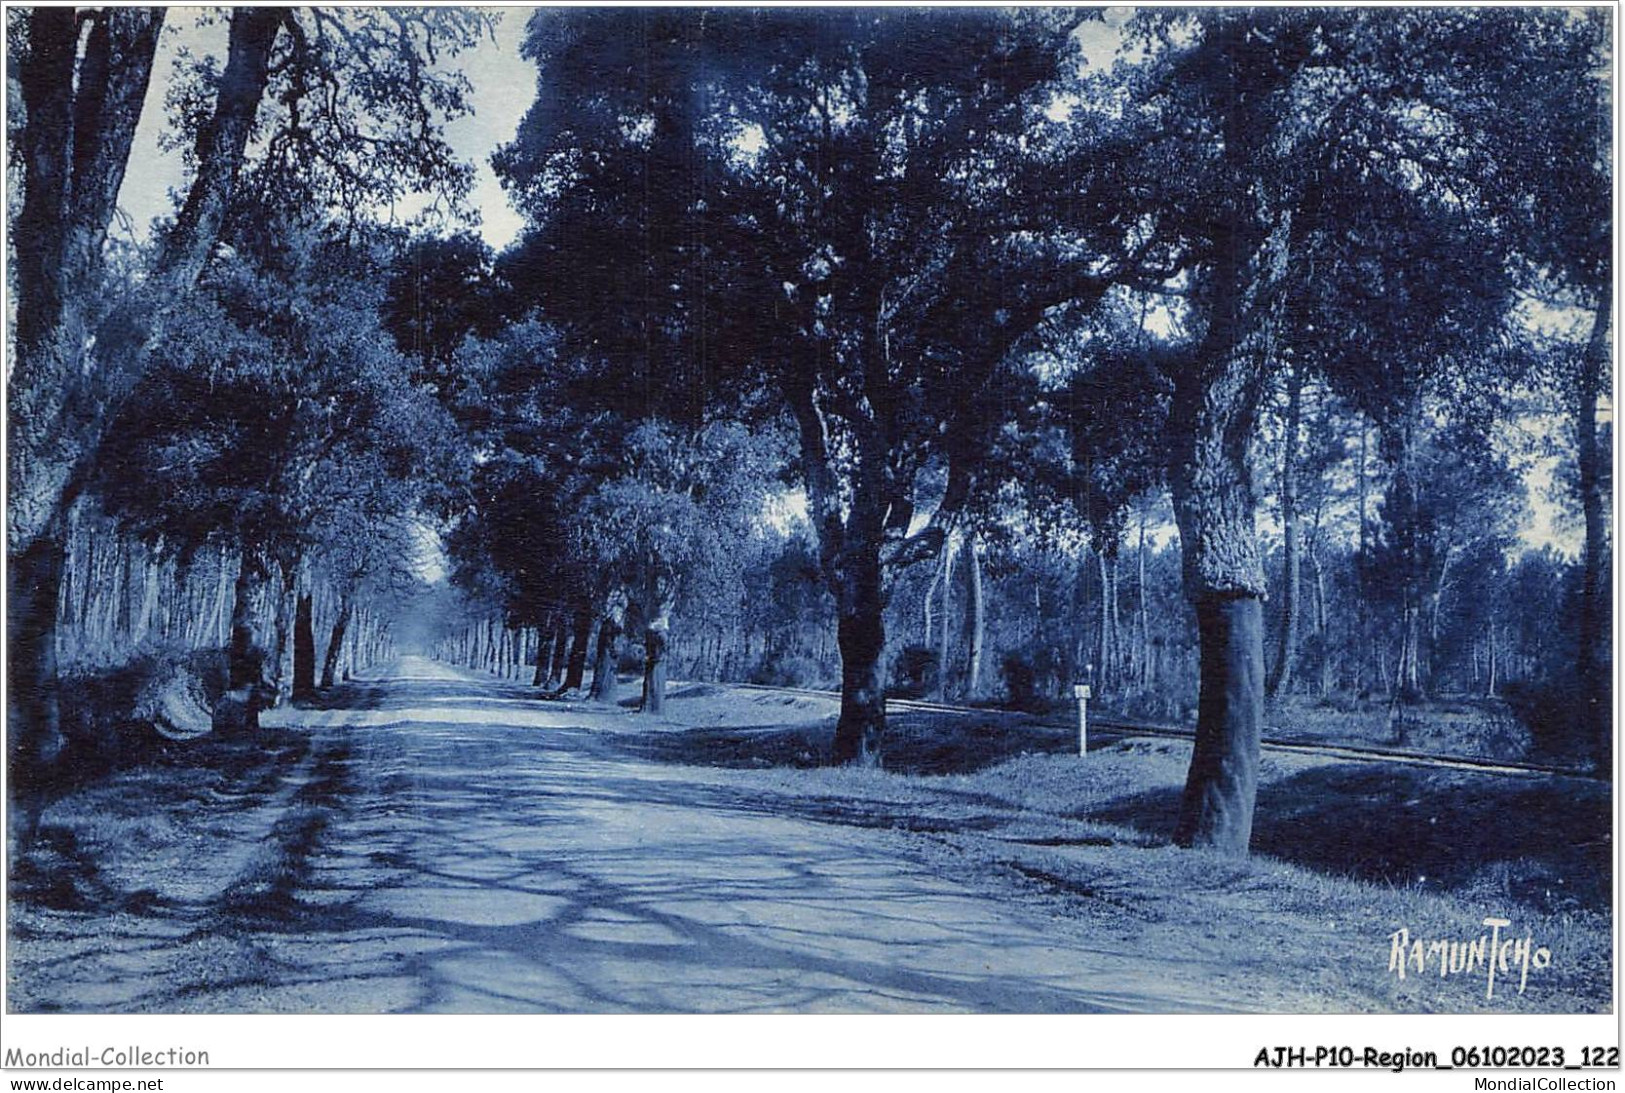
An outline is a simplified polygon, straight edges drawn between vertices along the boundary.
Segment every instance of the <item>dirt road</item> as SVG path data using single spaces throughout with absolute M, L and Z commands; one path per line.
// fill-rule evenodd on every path
M 1024 755 L 967 778 L 804 767 L 834 708 L 829 700 L 693 684 L 674 689 L 667 720 L 594 704 L 542 700 L 534 689 L 410 658 L 348 688 L 329 709 L 278 709 L 254 741 L 198 745 L 89 783 L 46 813 L 47 842 L 10 909 L 6 1002 L 12 1011 L 193 1012 L 1222 1012 L 1593 1011 L 1606 1006 L 1611 975 L 1608 919 L 1598 914 L 1514 915 L 1554 946 L 1551 970 L 1527 993 L 1488 1000 L 1469 979 L 1394 979 L 1387 962 L 1394 929 L 1442 938 L 1479 925 L 1487 906 L 1517 908 L 1492 856 L 1465 898 L 1335 878 L 1268 858 L 1224 859 L 1168 846 L 1157 810 L 1176 798 L 1188 755 L 1179 741 L 1130 740 L 1089 756 Z M 1312 842 L 1314 809 L 1352 808 L 1360 799 L 1322 787 L 1325 779 L 1395 781 L 1390 769 L 1339 768 L 1323 758 L 1268 759 L 1271 808 Z M 1442 814 L 1459 793 L 1400 786 L 1418 800 L 1377 800 L 1359 826 Z M 910 727 L 974 745 L 980 723 Z M 1532 792 L 1492 778 L 1478 792 Z
M 359 708 L 289 713 L 289 726 L 310 735 L 309 753 L 264 786 L 226 829 L 197 812 L 198 852 L 147 865 L 139 897 L 95 909 L 108 925 L 84 931 L 86 908 L 57 910 L 23 926 L 13 965 L 12 1002 L 24 1008 L 235 1012 L 1102 1011 L 1222 1009 L 1200 964 L 1152 961 L 1097 945 L 1080 928 L 914 854 L 919 837 L 862 819 L 826 799 L 780 800 L 751 773 L 632 759 L 616 742 L 642 721 L 614 711 L 539 701 L 521 689 L 410 658 L 359 689 Z M 67 946 L 75 959 L 31 959 Z

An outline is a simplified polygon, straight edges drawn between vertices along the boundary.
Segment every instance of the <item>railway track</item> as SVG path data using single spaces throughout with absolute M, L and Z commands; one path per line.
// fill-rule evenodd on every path
M 1544 764 L 1463 756 L 1452 756 L 1407 749 L 1351 744 L 1308 742 L 1281 736 L 1278 730 L 1266 729 L 1261 746 L 1266 750 L 1366 762 L 1387 762 L 1506 776 L 1550 776 L 1596 780 L 1598 776 L 1589 770 Z M 1182 726 L 1090 714 L 1089 737 L 1114 742 L 1131 736 L 1149 736 L 1191 740 L 1195 730 Z M 888 699 L 888 709 L 1002 717 L 1040 717 L 1040 723 L 1061 729 L 1071 726 L 1069 722 L 1042 719 L 1042 715 L 1026 715 L 1004 710 L 903 699 Z M 839 699 L 839 691 L 747 684 L 726 684 L 737 689 Z

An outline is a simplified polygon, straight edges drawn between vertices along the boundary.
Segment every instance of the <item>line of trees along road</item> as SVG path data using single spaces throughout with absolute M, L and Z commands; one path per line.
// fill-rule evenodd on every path
M 1449 553 L 1487 538 L 1440 511 L 1426 478 L 1443 446 L 1492 479 L 1512 389 L 1557 390 L 1562 349 L 1540 344 L 1515 315 L 1528 295 L 1595 313 L 1594 365 L 1606 346 L 1607 222 L 1606 17 L 1550 11 L 1143 11 L 1118 28 L 1128 53 L 1118 64 L 1079 65 L 1078 46 L 1096 12 L 549 12 L 534 16 L 524 48 L 541 68 L 537 102 L 496 164 L 533 228 L 507 258 L 507 274 L 556 326 L 565 356 L 612 383 L 605 412 L 692 428 L 711 417 L 778 417 L 794 427 L 790 476 L 804 489 L 821 582 L 832 603 L 842 671 L 836 758 L 874 762 L 883 746 L 887 606 L 903 573 L 996 512 L 1013 470 L 1033 493 L 1067 501 L 1092 530 L 1107 587 L 1119 569 L 1115 518 L 1146 483 L 1168 489 L 1200 648 L 1197 741 L 1177 839 L 1240 853 L 1249 843 L 1266 675 L 1264 602 L 1270 582 L 1256 524 L 1255 448 L 1272 394 L 1285 391 L 1287 419 L 1278 442 L 1287 578 L 1275 656 L 1277 688 L 1289 687 L 1301 629 L 1304 389 L 1313 381 L 1329 406 L 1371 425 L 1370 460 L 1387 472 L 1381 500 L 1359 514 L 1366 587 L 1392 580 L 1401 609 L 1397 687 L 1420 692 Z M 1576 407 L 1583 480 L 1594 473 L 1595 402 Z M 1575 655 L 1595 703 L 1600 640 L 1592 619 Z M 1118 672 L 1116 595 L 1105 595 L 1101 668 Z M 1045 459 L 1030 448 L 1048 429 L 1061 432 Z M 1059 383 L 1034 361 L 1064 357 Z M 1590 539 L 1586 566 L 1600 565 L 1604 539 Z M 1135 339 L 1110 319 L 1139 313 Z
M 190 178 L 174 216 L 145 248 L 118 247 L 107 238 L 152 74 L 166 9 L 38 7 L 8 11 L 11 146 L 21 179 L 21 203 L 11 211 L 16 315 L 9 383 L 7 691 L 14 832 L 30 839 L 44 790 L 62 764 L 57 624 L 73 514 L 121 472 L 105 451 L 118 423 L 145 397 L 156 360 L 161 382 L 177 383 L 192 364 L 226 372 L 250 403 L 249 387 L 294 381 L 304 360 L 279 356 L 293 347 L 229 313 L 225 255 L 262 256 L 284 227 L 331 232 L 411 190 L 426 188 L 456 202 L 468 191 L 471 170 L 452 155 L 440 132 L 444 119 L 465 112 L 466 81 L 430 63 L 475 43 L 488 17 L 447 9 L 408 11 L 241 7 L 210 18 L 226 21 L 226 57 L 184 56 L 166 89 L 165 141 L 183 151 Z M 203 454 L 217 466 L 275 455 L 257 441 L 271 438 L 250 412 L 237 422 L 175 439 L 181 459 L 163 466 L 188 474 L 186 443 L 217 440 L 236 449 Z M 276 563 L 283 581 L 302 566 L 275 542 L 251 541 L 243 530 L 239 591 Z M 239 518 L 228 499 L 216 493 L 183 499 L 197 537 L 209 538 Z M 234 607 L 233 649 L 254 647 L 245 595 Z M 247 486 L 281 504 L 279 466 Z M 283 391 L 302 414 L 310 409 L 306 394 Z M 280 284 L 281 270 L 260 270 Z
M 1601 763 L 1609 745 L 1607 605 L 1611 231 L 1607 12 L 1496 9 L 1017 11 L 573 9 L 532 14 L 522 48 L 540 69 L 535 103 L 493 162 L 528 228 L 500 255 L 469 234 L 377 228 L 366 214 L 404 191 L 432 188 L 456 208 L 469 185 L 439 126 L 465 109 L 466 82 L 439 62 L 480 38 L 485 17 L 461 12 L 233 8 L 225 64 L 185 66 L 167 98 L 193 180 L 172 220 L 148 247 L 105 242 L 163 17 L 155 11 L 14 12 L 17 330 L 13 373 L 10 652 L 14 762 L 48 769 L 56 753 L 58 617 L 83 636 L 109 624 L 82 576 L 115 557 L 142 558 L 156 591 L 114 617 L 136 644 L 174 611 L 207 610 L 188 642 L 249 630 L 298 697 L 329 683 L 348 626 L 439 528 L 462 602 L 435 648 L 442 656 L 613 701 L 617 668 L 639 657 L 645 711 L 660 712 L 668 674 L 840 684 L 835 759 L 881 762 L 887 689 L 1037 702 L 1082 679 L 1146 713 L 1196 717 L 1197 740 L 1176 838 L 1240 854 L 1250 842 L 1260 731 L 1269 695 L 1422 697 L 1520 687 L 1548 721 L 1578 714 Z M 1557 467 L 1554 503 L 1584 525 L 1579 563 L 1512 549 L 1530 465 Z M 93 526 L 129 546 L 72 547 Z M 1536 604 L 1566 620 L 1554 636 Z

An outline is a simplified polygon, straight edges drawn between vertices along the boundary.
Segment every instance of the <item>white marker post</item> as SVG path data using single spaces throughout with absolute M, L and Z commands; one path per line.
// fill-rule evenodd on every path
M 1087 705 L 1092 693 L 1090 685 L 1078 684 L 1073 688 L 1078 710 L 1079 756 L 1084 758 L 1087 754 Z

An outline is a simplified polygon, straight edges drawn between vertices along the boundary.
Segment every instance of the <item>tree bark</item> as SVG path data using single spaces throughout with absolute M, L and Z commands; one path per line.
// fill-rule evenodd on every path
M 662 619 L 646 628 L 644 634 L 645 664 L 641 712 L 655 716 L 664 716 L 667 674 L 667 643 L 669 622 Z
M 625 592 L 618 590 L 606 598 L 606 606 L 599 623 L 593 679 L 590 696 L 593 700 L 610 704 L 616 701 L 617 684 L 618 640 L 623 632 L 627 599 Z
M 1263 692 L 1262 603 L 1257 596 L 1245 595 L 1226 598 L 1210 597 L 1196 603 L 1201 651 L 1199 714 L 1195 746 L 1174 841 L 1182 846 L 1203 846 L 1234 854 L 1246 854 L 1250 843 L 1256 797 Z
M 584 607 L 577 609 L 574 615 L 569 654 L 562 691 L 580 690 L 584 680 L 588 649 L 593 623 L 593 615 L 590 609 Z
M 1602 288 L 1580 376 L 1577 412 L 1578 479 L 1584 522 L 1584 551 L 1578 625 L 1577 668 L 1586 725 L 1601 773 L 1612 770 L 1611 678 L 1608 627 L 1609 604 L 1605 564 L 1608 549 L 1607 502 L 1604 474 L 1608 456 L 1598 438 L 1596 416 L 1610 359 L 1609 334 L 1612 304 L 1611 285 Z
M 22 847 L 33 842 L 53 771 L 66 745 L 60 722 L 57 687 L 56 623 L 60 583 L 66 556 L 60 534 L 43 534 L 23 553 L 10 559 L 8 569 L 7 617 L 10 639 L 6 657 L 9 718 L 8 753 L 11 818 L 9 827 Z
M 197 168 L 187 197 L 160 257 L 160 269 L 165 275 L 186 286 L 195 283 L 212 252 L 230 205 L 239 169 L 268 80 L 270 58 L 277 34 L 290 14 L 287 9 L 246 7 L 233 10 L 229 27 L 227 60 L 219 80 L 215 108 L 209 121 L 198 132 L 195 153 Z
M 332 629 L 325 654 L 320 687 L 325 690 L 334 687 L 340 656 L 353 611 L 351 599 L 347 592 L 341 599 L 340 608 Z
M 569 651 L 569 619 L 563 611 L 556 613 L 553 630 L 552 653 L 549 675 L 549 682 L 562 692 Z
M 986 630 L 985 601 L 978 541 L 974 537 L 969 541 L 967 553 L 970 600 L 969 604 L 971 636 L 968 695 L 972 700 L 981 697 Z
M 1259 294 L 1278 278 L 1285 261 L 1285 222 L 1251 245 L 1234 236 L 1220 243 L 1214 276 L 1216 296 L 1207 332 L 1192 364 L 1176 374 L 1169 423 L 1173 458 L 1168 474 L 1181 541 L 1185 593 L 1197 609 L 1200 646 L 1200 686 L 1196 743 L 1175 835 L 1179 845 L 1211 848 L 1227 854 L 1246 855 L 1250 844 L 1263 704 L 1262 602 L 1267 588 L 1256 533 L 1256 500 L 1246 452 L 1256 424 L 1264 368 L 1271 349 Z M 1256 250 L 1255 269 L 1246 268 L 1246 257 Z
M 309 591 L 298 594 L 294 623 L 292 697 L 296 700 L 308 700 L 316 696 L 316 658 L 313 613 L 313 598 Z
M 41 6 L 26 11 L 28 46 L 14 69 L 25 118 L 16 137 L 23 177 L 22 202 L 10 233 L 16 262 L 16 352 L 8 378 L 8 626 L 7 679 L 12 798 L 19 847 L 32 842 L 49 770 L 64 752 L 56 678 L 58 599 L 67 550 L 68 511 L 76 491 L 71 484 L 86 441 L 73 407 L 86 399 L 85 353 L 88 304 L 99 281 L 101 241 L 109 224 L 153 64 L 163 13 L 152 9 L 113 9 L 87 14 L 91 28 L 77 90 L 75 69 L 80 34 L 79 11 Z
M 1143 503 L 1138 512 L 1139 530 L 1137 549 L 1137 607 L 1136 616 L 1137 638 L 1137 680 L 1139 688 L 1143 691 L 1149 688 L 1151 679 L 1150 658 L 1149 615 L 1146 580 L 1146 547 L 1147 513 Z
M 555 628 L 550 614 L 544 625 L 537 628 L 537 645 L 532 682 L 533 687 L 542 687 L 546 684 L 548 668 L 551 659 Z
M 1357 560 L 1356 571 L 1358 595 L 1356 599 L 1356 649 L 1354 657 L 1354 688 L 1357 693 L 1364 692 L 1373 643 L 1370 639 L 1370 624 L 1369 599 L 1365 568 L 1368 558 L 1368 468 L 1369 426 L 1363 416 L 1360 420 L 1359 452 L 1357 464 Z
M 66 302 L 62 281 L 65 225 L 71 180 L 75 64 L 79 30 L 74 8 L 41 6 L 26 12 L 28 49 L 15 68 L 26 121 L 15 138 L 23 169 L 23 201 L 11 233 L 14 248 L 17 301 L 15 333 L 23 362 L 54 333 Z M 149 77 L 152 60 L 146 62 Z
M 259 564 L 246 552 L 241 558 L 235 585 L 228 652 L 228 687 L 233 690 L 261 683 L 262 653 L 258 648 L 253 626 L 252 597 L 254 584 L 261 574 Z
M 935 602 L 942 579 L 942 568 L 940 564 L 932 570 L 932 577 L 924 595 L 923 610 L 923 628 L 922 647 L 929 649 L 933 643 Z
M 279 702 L 288 699 L 292 692 L 292 667 L 295 591 L 298 579 L 298 562 L 282 564 L 281 583 L 274 588 L 273 608 L 274 640 L 272 678 Z
M 663 715 L 668 668 L 667 661 L 672 616 L 676 606 L 677 590 L 675 582 L 652 576 L 648 582 L 643 605 L 647 621 L 644 635 L 645 659 L 642 712 L 658 716 Z
M 847 574 L 839 589 L 837 634 L 842 664 L 842 702 L 833 745 L 834 762 L 879 767 L 886 714 L 883 669 L 885 637 L 882 574 L 877 549 L 852 553 L 861 557 L 849 556 Z M 940 622 L 944 633 L 947 629 L 946 618 Z
M 64 516 L 90 471 L 103 427 L 141 374 L 146 335 L 135 329 L 134 310 L 120 304 L 91 339 L 89 307 L 102 268 L 102 248 L 150 80 L 163 13 L 157 9 L 111 9 L 92 14 L 82 67 L 75 73 L 80 16 L 71 9 L 39 7 L 28 13 L 30 49 L 17 74 L 27 119 L 19 136 L 24 175 L 24 201 L 12 234 L 18 260 L 18 353 L 10 376 L 8 560 L 13 572 L 38 571 L 34 559 L 63 554 Z M 158 270 L 170 291 L 190 290 L 214 246 L 268 74 L 269 49 L 284 12 L 241 8 L 233 13 L 227 71 L 256 78 L 222 83 L 215 116 L 235 102 L 246 105 L 245 120 L 224 138 L 199 147 L 198 180 L 214 196 L 211 215 L 188 218 L 192 197 L 166 242 Z M 55 686 L 9 706 L 37 719 L 42 742 L 24 747 L 31 754 L 52 750 L 42 740 L 58 734 Z M 53 607 L 45 635 L 8 635 L 28 656 L 55 643 Z M 85 353 L 130 353 L 136 357 L 113 370 L 84 367 Z M 41 666 L 55 672 L 54 657 L 8 672 L 8 680 L 36 688 Z M 13 737 L 36 732 L 28 723 L 13 723 Z M 58 536 L 55 542 L 35 544 L 41 534 Z M 260 56 L 244 72 L 257 45 Z
M 1298 448 L 1302 409 L 1304 378 L 1301 368 L 1294 366 L 1288 377 L 1288 402 L 1283 441 L 1282 469 L 1279 494 L 1283 535 L 1283 579 L 1276 658 L 1267 682 L 1267 694 L 1272 697 L 1290 690 L 1299 641 L 1300 615 L 1300 527 L 1298 467 Z
M 1307 552 L 1313 579 L 1313 604 L 1319 663 L 1319 695 L 1324 698 L 1329 695 L 1332 689 L 1334 668 L 1331 654 L 1329 624 L 1326 603 L 1324 569 L 1318 553 L 1319 529 Z
M 953 568 L 958 546 L 957 536 L 950 535 L 944 545 L 939 572 L 941 576 L 941 601 L 936 693 L 939 701 L 946 701 L 949 696 L 949 683 L 951 664 L 951 604 Z
M 1115 586 L 1110 544 L 1102 544 L 1102 548 L 1096 551 L 1097 568 L 1100 585 L 1097 660 L 1099 687 L 1103 691 L 1116 682 L 1117 646 L 1114 612 Z

